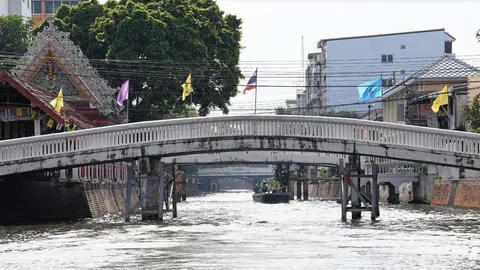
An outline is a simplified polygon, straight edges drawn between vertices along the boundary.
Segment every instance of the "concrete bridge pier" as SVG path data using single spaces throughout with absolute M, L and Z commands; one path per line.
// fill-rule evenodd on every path
M 158 220 L 162 222 L 163 218 L 165 191 L 165 163 L 161 162 L 159 158 L 150 158 L 144 159 L 144 163 L 140 171 L 145 172 L 139 177 L 146 176 L 144 179 L 141 179 L 141 201 L 142 205 L 141 208 L 142 220 Z
M 387 183 L 389 196 L 388 197 L 388 203 L 393 204 L 400 204 L 399 193 L 399 186 L 395 185 L 391 183 Z

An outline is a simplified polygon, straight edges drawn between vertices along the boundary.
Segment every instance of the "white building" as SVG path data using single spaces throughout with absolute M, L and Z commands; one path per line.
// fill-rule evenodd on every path
M 30 0 L 0 0 L 0 16 L 4 16 L 16 14 L 25 17 L 30 17 L 32 16 Z
M 327 110 L 352 110 L 364 112 L 368 111 L 368 104 L 359 104 L 357 86 L 365 82 L 370 81 L 382 76 L 384 90 L 392 85 L 446 53 L 452 53 L 452 44 L 456 39 L 442 29 L 364 36 L 327 39 L 320 40 L 316 46 L 321 50 L 319 55 L 320 69 L 320 87 L 317 94 L 321 103 L 321 110 L 315 110 L 314 114 L 318 114 Z M 316 100 L 308 99 L 307 106 Z

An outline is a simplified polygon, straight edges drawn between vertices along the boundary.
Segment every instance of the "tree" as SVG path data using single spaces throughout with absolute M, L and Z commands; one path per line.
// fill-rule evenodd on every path
M 25 53 L 32 40 L 31 32 L 33 25 L 33 20 L 30 18 L 24 18 L 19 15 L 10 15 L 6 16 L 0 16 L 0 71 L 10 69 L 14 66 L 19 55 Z
M 361 118 L 358 112 L 354 111 L 348 111 L 346 110 L 338 111 L 331 110 L 326 112 L 325 116 L 331 117 L 348 118 L 353 118 L 357 119 Z
M 465 105 L 463 109 L 463 115 L 465 120 L 470 126 L 472 131 L 476 133 L 480 133 L 480 94 L 477 94 L 474 98 L 472 103 L 470 104 Z
M 241 27 L 242 21 L 234 15 L 224 14 L 214 0 L 122 0 L 118 2 L 110 0 L 103 4 L 93 0 L 70 7 L 64 5 L 57 11 L 55 23 L 59 28 L 71 33 L 71 38 L 82 50 L 103 77 L 111 81 L 112 86 L 119 87 L 125 80 L 130 79 L 130 107 L 129 116 L 131 122 L 158 119 L 173 115 L 185 115 L 189 105 L 198 105 L 200 115 L 205 116 L 214 108 L 221 108 L 226 115 L 231 97 L 236 96 L 239 80 L 243 77 L 238 67 L 240 51 Z M 190 72 L 192 76 L 192 85 L 193 91 L 191 99 L 181 100 L 181 87 Z

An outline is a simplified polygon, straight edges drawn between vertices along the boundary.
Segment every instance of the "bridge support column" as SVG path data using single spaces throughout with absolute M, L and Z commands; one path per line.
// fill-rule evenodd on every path
M 379 169 L 377 164 L 373 163 L 372 166 L 372 173 L 371 194 L 371 220 L 376 220 L 376 218 L 380 215 L 379 210 L 379 194 L 378 177 L 378 173 Z
M 388 203 L 393 204 L 398 204 L 400 203 L 399 196 L 399 187 L 393 184 L 389 183 L 388 184 L 388 191 L 389 195 L 388 199 Z
M 341 186 L 341 212 L 342 210 L 341 216 L 341 220 L 346 223 L 347 217 L 348 195 L 348 189 L 350 176 L 349 175 L 349 171 L 345 170 L 344 163 L 343 159 L 340 159 L 340 166 Z
M 350 162 L 349 166 L 351 170 L 356 170 L 356 174 L 357 174 L 356 180 L 350 179 L 350 181 L 355 181 L 355 185 L 358 189 L 358 192 L 352 192 L 351 197 L 352 208 L 354 208 L 358 209 L 362 208 L 361 203 L 362 202 L 360 197 L 362 196 L 361 191 L 360 193 L 361 187 L 361 177 L 360 179 L 361 171 L 360 164 L 358 155 L 354 155 L 353 158 L 352 162 Z M 357 212 L 352 212 L 352 219 L 360 219 L 361 217 L 361 211 L 355 211 Z
M 181 184 L 181 199 L 182 201 L 186 201 L 187 195 L 187 183 L 186 178 L 184 179 L 182 179 Z
M 151 177 L 146 177 L 146 180 L 141 181 L 142 185 L 142 192 L 145 199 L 142 205 L 142 220 L 163 220 L 163 212 L 165 193 L 165 169 L 164 171 L 165 164 L 158 159 L 150 158 Z
M 306 202 L 308 199 L 309 186 L 308 188 L 309 183 L 308 180 L 304 180 L 303 183 L 303 198 Z
M 297 196 L 297 200 L 301 200 L 302 190 L 302 180 L 298 180 L 296 181 L 297 187 L 297 191 L 296 189 Z
M 173 166 L 172 173 L 173 178 L 172 187 L 172 202 L 173 214 L 173 218 L 176 218 L 177 216 L 177 191 L 178 193 L 177 186 L 177 165 L 174 164 Z

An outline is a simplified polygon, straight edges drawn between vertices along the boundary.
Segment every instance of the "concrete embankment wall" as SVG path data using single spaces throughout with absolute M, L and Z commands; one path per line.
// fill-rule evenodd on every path
M 0 224 L 18 224 L 41 223 L 53 221 L 59 221 L 72 220 L 83 218 L 99 217 L 109 213 L 118 213 L 124 211 L 124 202 L 125 186 L 122 184 L 99 184 L 71 182 L 73 183 L 48 181 L 10 181 L 0 183 Z M 138 196 L 135 189 L 132 192 L 132 205 L 137 202 Z
M 436 180 L 433 190 L 433 194 L 431 202 L 432 204 L 465 207 L 480 208 L 480 180 Z
M 340 198 L 341 186 L 340 181 L 336 180 L 323 180 L 316 183 L 309 183 L 309 197 L 315 197 L 325 199 L 335 199 Z M 405 183 L 400 186 L 399 191 L 399 196 L 401 201 L 406 201 L 410 200 L 410 192 L 412 188 L 411 183 Z M 384 185 L 380 185 L 379 190 L 380 200 L 385 202 L 388 198 L 389 194 L 388 186 Z M 296 184 L 295 186 L 295 195 L 296 193 Z

